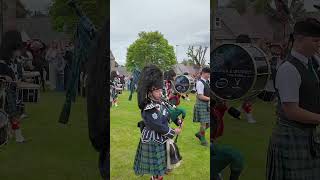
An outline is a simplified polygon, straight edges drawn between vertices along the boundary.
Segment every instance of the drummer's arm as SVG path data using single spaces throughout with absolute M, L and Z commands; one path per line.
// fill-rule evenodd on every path
M 205 96 L 202 94 L 198 94 L 198 98 L 201 100 L 206 101 L 210 101 L 210 97 Z
M 300 108 L 298 103 L 282 103 L 282 108 L 288 119 L 293 120 L 306 124 L 320 124 L 320 114 L 313 113 L 302 108 Z
M 197 97 L 199 99 L 203 101 L 210 101 L 210 97 L 204 96 L 204 84 L 202 83 L 196 83 Z
M 300 97 L 299 96 L 299 91 L 301 83 L 301 78 L 298 71 L 294 68 L 288 64 L 284 64 L 280 66 L 276 76 L 276 87 L 278 91 L 280 98 L 281 103 L 281 107 L 283 111 L 288 119 L 307 124 L 319 124 L 320 122 L 320 114 L 313 113 L 304 109 L 299 106 Z

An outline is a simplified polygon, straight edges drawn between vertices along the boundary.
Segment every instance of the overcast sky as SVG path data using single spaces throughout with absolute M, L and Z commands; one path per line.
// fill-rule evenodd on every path
M 25 4 L 28 9 L 32 10 L 36 10 L 45 11 L 47 6 L 51 1 L 52 0 L 21 0 L 22 3 Z
M 209 30 L 210 24 L 210 0 L 132 0 L 111 0 L 110 4 L 111 10 L 111 30 L 111 41 L 110 43 L 112 51 L 118 63 L 124 65 L 126 58 L 127 47 L 137 39 L 139 31 L 160 31 L 178 53 L 177 57 L 180 62 L 183 58 L 187 58 L 186 51 L 189 45 L 198 45 L 209 46 L 210 42 L 209 43 L 210 34 Z M 209 61 L 209 48 L 207 54 L 207 61 Z

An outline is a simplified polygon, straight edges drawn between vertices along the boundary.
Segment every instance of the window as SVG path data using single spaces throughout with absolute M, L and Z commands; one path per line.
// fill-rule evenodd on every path
M 217 28 L 221 28 L 221 20 L 218 16 L 216 19 L 215 17 L 215 27 Z

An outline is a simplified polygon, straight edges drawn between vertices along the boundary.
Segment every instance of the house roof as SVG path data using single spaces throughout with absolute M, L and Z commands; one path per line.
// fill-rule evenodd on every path
M 187 66 L 183 64 L 176 64 L 174 67 L 174 69 L 176 73 L 176 74 L 181 75 L 185 73 L 186 72 L 190 73 L 188 74 L 192 74 L 196 73 L 196 69 L 192 66 L 189 65 Z
M 222 22 L 225 27 L 221 28 L 216 28 L 215 30 L 216 36 L 217 38 L 228 39 L 234 38 L 241 34 L 247 34 L 252 38 L 260 38 L 264 37 L 262 31 L 260 31 L 255 28 L 260 22 L 259 22 L 263 17 L 255 18 L 253 23 L 252 20 L 249 15 L 240 15 L 236 9 L 232 8 L 228 8 L 220 7 L 222 8 L 218 8 L 216 15 L 217 17 L 221 18 Z
M 115 60 L 115 58 L 111 50 L 110 51 L 110 60 Z
M 33 39 L 39 39 L 45 43 L 48 44 L 54 40 L 66 40 L 70 38 L 65 34 L 60 32 L 54 31 L 49 17 L 29 17 L 27 18 L 17 18 L 16 21 L 17 29 L 20 31 L 25 31 L 30 38 Z
M 130 74 L 131 73 L 126 70 L 126 67 L 123 66 L 120 66 L 116 67 L 116 69 L 119 73 L 121 75 L 129 76 Z

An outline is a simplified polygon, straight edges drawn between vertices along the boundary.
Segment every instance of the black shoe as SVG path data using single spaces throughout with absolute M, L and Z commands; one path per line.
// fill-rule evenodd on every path
M 208 142 L 205 140 L 206 141 L 202 141 L 201 144 L 203 146 L 208 146 Z
M 201 139 L 201 135 L 198 133 L 196 133 L 195 135 L 200 141 Z

